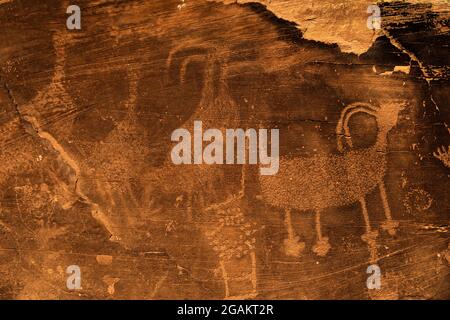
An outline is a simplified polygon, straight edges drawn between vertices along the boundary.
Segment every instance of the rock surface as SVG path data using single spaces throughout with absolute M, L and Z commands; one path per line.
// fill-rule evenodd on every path
M 273 1 L 263 4 L 227 4 L 202 0 L 120 1 L 78 0 L 82 13 L 82 30 L 66 30 L 68 1 L 13 0 L 0 2 L 0 172 L 0 299 L 208 299 L 212 298 L 301 299 L 406 299 L 410 298 L 449 299 L 449 271 L 448 258 L 450 205 L 448 191 L 450 186 L 447 148 L 450 144 L 448 61 L 448 17 L 441 1 L 425 4 L 382 4 L 384 28 L 375 33 L 366 27 L 368 1 Z M 281 165 L 279 180 L 261 181 L 256 166 L 228 165 L 175 166 L 170 162 L 171 133 L 178 128 L 192 129 L 194 119 L 211 128 L 279 128 Z M 367 266 L 377 263 L 382 271 L 382 290 L 367 289 Z M 81 272 L 81 288 L 72 289 L 67 284 L 69 266 L 78 266 Z M 349 105 L 371 106 L 370 112 L 352 113 Z M 350 114 L 344 126 L 338 126 L 346 112 Z

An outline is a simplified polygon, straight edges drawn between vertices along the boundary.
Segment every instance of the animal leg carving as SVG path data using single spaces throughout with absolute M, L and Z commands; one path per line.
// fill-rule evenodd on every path
M 292 225 L 291 216 L 291 211 L 290 209 L 286 209 L 286 211 L 285 222 L 288 234 L 288 238 L 284 240 L 284 246 L 285 254 L 288 256 L 299 257 L 301 253 L 304 249 L 305 247 L 305 243 L 303 242 L 299 242 L 299 237 L 296 235 Z
M 365 199 L 361 197 L 360 201 L 361 207 L 363 214 L 365 225 L 366 230 L 365 234 L 361 237 L 363 241 L 367 243 L 369 248 L 370 256 L 370 261 L 373 263 L 377 261 L 378 257 L 376 239 L 378 235 L 378 231 L 376 230 L 372 230 L 370 224 L 369 216 Z
M 322 257 L 326 255 L 331 247 L 329 243 L 329 241 L 328 237 L 323 237 L 322 234 L 320 218 L 320 210 L 316 210 L 315 218 L 316 230 L 317 235 L 318 239 L 316 243 L 313 248 L 313 252 Z
M 384 211 L 386 217 L 386 221 L 382 224 L 382 228 L 387 231 L 391 236 L 395 235 L 397 227 L 399 226 L 399 222 L 392 219 L 392 216 L 387 197 L 387 194 L 384 186 L 384 182 L 380 179 L 378 186 L 379 186 L 380 194 L 382 200 Z

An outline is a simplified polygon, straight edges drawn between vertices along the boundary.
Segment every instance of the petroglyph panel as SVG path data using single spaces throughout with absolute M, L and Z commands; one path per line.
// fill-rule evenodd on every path
M 448 26 L 448 2 L 379 3 L 381 28 L 368 28 L 370 1 L 237 1 L 178 0 L 127 1 L 79 0 L 80 20 L 76 28 L 67 28 L 69 1 L 0 0 L 0 279 L 0 299 L 272 299 L 449 299 L 450 137 Z M 175 165 L 171 159 L 174 131 L 181 128 L 193 133 L 192 155 L 209 144 L 202 134 L 195 135 L 194 122 L 201 121 L 204 131 L 215 128 L 218 138 L 228 129 L 279 130 L 279 141 L 271 140 L 263 151 L 279 150 L 279 170 L 274 175 L 261 175 L 262 162 Z M 380 288 L 367 287 L 368 266 L 380 267 Z M 250 138 L 242 147 L 248 152 L 252 147 Z

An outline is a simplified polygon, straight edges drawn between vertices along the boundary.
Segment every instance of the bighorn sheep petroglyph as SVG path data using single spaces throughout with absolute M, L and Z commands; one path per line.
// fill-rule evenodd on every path
M 287 255 L 298 256 L 305 246 L 294 232 L 291 221 L 291 210 L 305 211 L 314 210 L 316 214 L 315 222 L 318 240 L 312 250 L 320 256 L 325 256 L 330 248 L 328 238 L 323 236 L 320 221 L 321 212 L 326 208 L 347 205 L 359 202 L 363 213 L 366 228 L 366 232 L 361 238 L 369 244 L 372 261 L 377 259 L 375 240 L 377 236 L 377 231 L 371 229 L 365 196 L 378 185 L 387 220 L 384 226 L 392 235 L 395 231 L 396 223 L 392 220 L 383 181 L 387 167 L 386 159 L 387 137 L 388 132 L 397 124 L 398 114 L 404 105 L 404 101 L 393 101 L 382 103 L 378 107 L 365 103 L 357 103 L 347 106 L 342 112 L 336 129 L 338 149 L 343 154 L 331 155 L 317 155 L 310 158 L 290 157 L 281 157 L 280 162 L 280 171 L 278 175 L 272 176 L 259 176 L 264 199 L 270 204 L 278 208 L 284 209 L 286 213 L 285 221 L 289 235 L 284 244 Z M 376 141 L 373 146 L 363 149 L 344 150 L 344 138 L 349 147 L 353 146 L 348 125 L 350 118 L 359 111 L 375 117 L 378 125 L 378 133 Z

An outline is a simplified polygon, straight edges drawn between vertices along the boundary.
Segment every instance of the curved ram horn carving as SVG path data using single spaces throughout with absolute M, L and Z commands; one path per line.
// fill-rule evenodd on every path
M 353 147 L 352 138 L 351 140 L 350 131 L 348 127 L 348 123 L 352 115 L 361 112 L 377 117 L 377 113 L 380 108 L 367 103 L 358 102 L 360 103 L 355 103 L 351 104 L 342 110 L 340 118 L 336 128 L 337 140 L 337 147 L 340 152 L 344 152 L 344 145 L 343 138 L 345 137 L 347 143 L 349 147 Z

